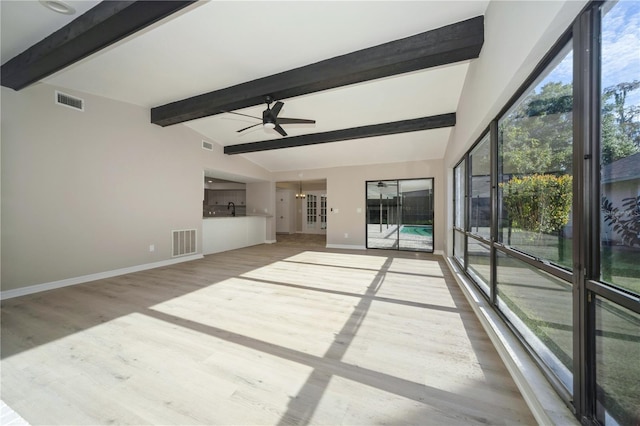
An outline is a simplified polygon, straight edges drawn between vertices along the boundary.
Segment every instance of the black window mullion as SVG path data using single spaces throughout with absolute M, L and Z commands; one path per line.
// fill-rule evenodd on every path
M 586 284 L 589 278 L 599 276 L 599 262 L 592 261 L 598 256 L 599 238 L 599 169 L 599 158 L 597 141 L 599 134 L 599 42 L 598 7 L 593 6 L 583 12 L 574 23 L 574 105 L 574 153 L 573 206 L 574 224 L 573 241 L 574 289 L 573 293 L 574 353 L 574 406 L 579 419 L 595 419 L 595 302 Z
M 489 297 L 492 305 L 496 305 L 497 295 L 497 257 L 496 248 L 494 244 L 498 241 L 498 184 L 497 180 L 498 166 L 498 122 L 494 119 L 490 124 L 489 130 L 490 144 L 490 187 L 491 185 L 490 194 L 491 222 L 490 241 L 491 239 L 490 250 L 490 293 Z
M 601 283 L 597 281 L 589 280 L 586 283 L 587 289 L 591 292 L 623 307 L 640 315 L 640 298 L 608 285 Z
M 465 187 L 464 208 L 464 228 L 465 232 L 464 241 L 464 270 L 466 271 L 468 267 L 468 238 L 470 226 L 469 224 L 470 220 L 471 197 L 470 196 L 469 191 L 471 187 L 470 181 L 471 179 L 469 172 L 471 168 L 470 163 L 470 156 L 468 152 L 465 157 L 464 168 L 464 183 Z
M 571 283 L 573 277 L 571 272 L 567 270 L 547 262 L 505 245 L 498 243 L 494 243 L 493 245 L 497 251 L 500 251 L 523 262 L 535 267 L 556 277 Z

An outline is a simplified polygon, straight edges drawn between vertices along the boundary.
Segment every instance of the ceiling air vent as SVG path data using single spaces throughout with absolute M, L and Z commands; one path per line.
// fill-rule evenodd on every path
M 202 148 L 206 150 L 212 151 L 213 149 L 213 144 L 209 142 L 203 140 L 202 143 Z
M 80 111 L 84 111 L 84 100 L 58 91 L 56 91 L 56 104 L 65 106 Z

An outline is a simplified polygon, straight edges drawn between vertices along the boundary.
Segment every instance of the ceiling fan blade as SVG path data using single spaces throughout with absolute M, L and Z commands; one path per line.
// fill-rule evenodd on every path
M 278 115 L 284 104 L 282 102 L 278 101 L 279 102 L 276 102 L 273 108 L 271 108 L 272 113 L 274 118 Z
M 278 124 L 312 124 L 316 122 L 315 120 L 307 119 L 287 118 L 282 117 L 277 119 Z
M 261 118 L 249 115 L 244 114 L 231 111 L 226 111 L 222 110 L 222 112 L 232 114 L 239 115 L 243 116 L 260 120 L 262 120 Z
M 254 127 L 262 125 L 262 123 L 259 123 L 252 125 L 236 131 L 238 132 L 238 133 Z
M 288 135 L 287 134 L 284 130 L 280 125 L 276 125 L 274 129 L 275 130 L 279 133 L 284 137 Z

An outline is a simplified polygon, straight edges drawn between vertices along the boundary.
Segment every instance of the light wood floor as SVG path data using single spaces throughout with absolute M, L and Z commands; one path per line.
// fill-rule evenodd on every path
M 205 259 L 13 299 L 2 302 L 1 398 L 31 424 L 96 424 L 350 425 L 394 424 L 446 425 L 457 424 L 536 424 L 532 416 L 490 342 L 440 257 L 421 253 L 331 250 L 276 243 L 211 255 Z

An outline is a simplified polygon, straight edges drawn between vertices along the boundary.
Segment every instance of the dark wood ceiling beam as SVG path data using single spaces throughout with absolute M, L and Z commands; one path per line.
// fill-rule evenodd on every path
M 304 146 L 356 139 L 426 130 L 455 126 L 456 119 L 455 112 L 440 115 L 365 126 L 326 132 L 317 133 L 271 140 L 224 146 L 224 154 L 238 154 Z
M 230 111 L 262 104 L 266 95 L 279 100 L 352 84 L 471 59 L 478 57 L 484 41 L 484 19 L 482 15 L 474 18 L 409 37 L 351 53 L 248 82 L 152 108 L 151 113 L 151 122 L 163 126 L 171 125 Z
M 174 13 L 195 2 L 195 0 L 187 1 L 145 1 L 103 1 L 62 28 L 5 63 L 0 69 L 2 86 L 20 90 L 130 35 Z

